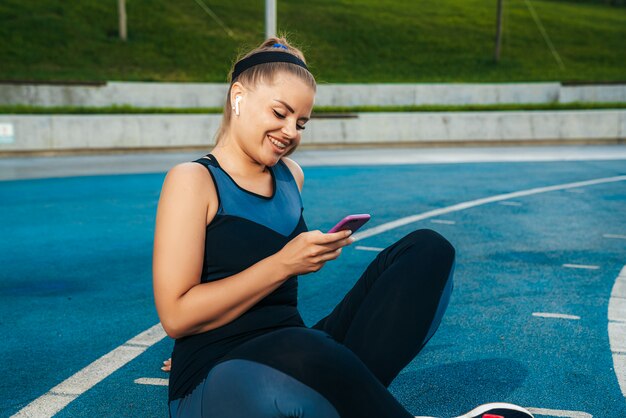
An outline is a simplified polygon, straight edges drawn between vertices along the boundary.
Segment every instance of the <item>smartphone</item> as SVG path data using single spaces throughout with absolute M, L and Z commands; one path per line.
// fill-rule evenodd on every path
M 368 214 L 356 214 L 352 215 L 348 215 L 332 228 L 327 233 L 331 233 L 349 229 L 354 233 L 357 230 L 367 222 L 368 222 L 371 216 Z

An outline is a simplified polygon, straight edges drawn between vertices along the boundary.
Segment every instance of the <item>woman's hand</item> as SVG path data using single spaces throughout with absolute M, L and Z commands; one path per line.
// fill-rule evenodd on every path
M 343 247 L 352 244 L 355 239 L 350 237 L 351 231 L 347 230 L 331 233 L 323 233 L 318 230 L 300 233 L 281 249 L 276 255 L 280 263 L 288 277 L 319 271 L 327 261 L 335 259 L 339 256 Z
M 163 362 L 164 366 L 160 368 L 165 372 L 170 372 L 171 370 L 171 358 L 168 359 Z

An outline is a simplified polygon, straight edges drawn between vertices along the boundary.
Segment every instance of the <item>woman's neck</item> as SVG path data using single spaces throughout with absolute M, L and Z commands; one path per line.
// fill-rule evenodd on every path
M 225 141 L 222 139 L 219 144 L 214 147 L 211 152 L 217 159 L 219 163 L 229 174 L 249 178 L 256 177 L 265 173 L 268 171 L 265 165 L 260 164 L 248 155 L 239 147 L 230 145 L 233 141 Z

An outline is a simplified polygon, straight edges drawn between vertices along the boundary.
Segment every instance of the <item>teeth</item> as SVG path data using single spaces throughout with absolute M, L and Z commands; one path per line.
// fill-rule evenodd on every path
M 283 149 L 286 148 L 286 145 L 270 137 L 268 137 L 272 143 L 279 147 Z

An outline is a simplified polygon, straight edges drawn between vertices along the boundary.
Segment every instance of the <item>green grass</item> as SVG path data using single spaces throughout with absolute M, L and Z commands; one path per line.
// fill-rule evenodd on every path
M 314 107 L 313 115 L 335 114 L 339 113 L 388 112 L 438 112 L 461 111 L 512 111 L 535 110 L 588 110 L 611 109 L 626 109 L 626 103 L 591 103 L 545 104 L 515 104 L 448 106 L 438 105 L 408 106 L 366 106 L 344 107 Z M 58 107 L 26 106 L 17 105 L 13 106 L 0 106 L 0 114 L 44 114 L 48 115 L 55 114 L 218 114 L 222 112 L 222 108 L 146 108 L 127 106 L 91 107 L 72 107 L 68 106 Z
M 504 33 L 501 62 L 495 65 L 493 58 L 496 1 L 472 0 L 358 0 L 319 0 L 309 2 L 282 0 L 278 4 L 279 30 L 288 32 L 292 40 L 303 48 L 313 72 L 320 82 L 495 82 L 518 81 L 626 81 L 626 7 L 612 7 L 605 2 L 531 0 L 564 64 L 564 70 L 559 67 L 546 45 L 523 0 L 504 0 Z M 0 80 L 75 81 L 119 80 L 224 82 L 229 68 L 239 51 L 255 46 L 264 39 L 264 2 L 256 0 L 223 1 L 203 0 L 234 32 L 232 39 L 192 0 L 127 0 L 129 39 L 125 44 L 117 38 L 117 2 L 88 0 L 78 2 L 3 0 L 0 6 Z

